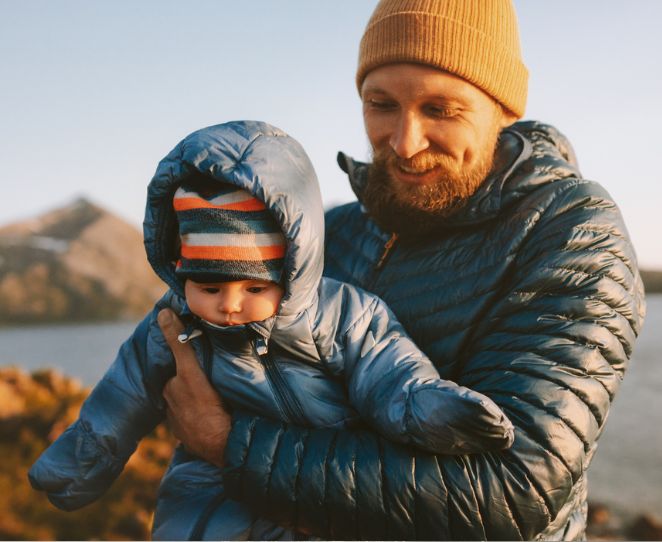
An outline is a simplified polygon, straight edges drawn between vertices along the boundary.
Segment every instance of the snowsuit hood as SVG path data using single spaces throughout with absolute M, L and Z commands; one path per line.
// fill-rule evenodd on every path
M 183 283 L 175 274 L 175 263 L 178 258 L 177 248 L 178 226 L 172 203 L 173 194 L 185 179 L 198 172 L 222 183 L 229 183 L 247 191 L 263 202 L 281 227 L 287 241 L 287 248 L 283 272 L 285 291 L 278 314 L 281 320 L 290 321 L 314 303 L 323 268 L 324 230 L 324 213 L 317 179 L 311 162 L 300 144 L 281 130 L 263 122 L 251 121 L 235 121 L 204 128 L 194 132 L 182 140 L 159 164 L 149 185 L 143 229 L 147 257 L 154 270 L 179 297 L 184 298 Z M 274 322 L 265 321 L 262 333 L 268 335 Z

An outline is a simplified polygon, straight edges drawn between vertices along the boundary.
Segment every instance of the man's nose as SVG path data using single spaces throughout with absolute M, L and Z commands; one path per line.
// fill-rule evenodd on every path
M 390 138 L 389 143 L 396 154 L 401 158 L 408 159 L 429 147 L 429 143 L 422 120 L 415 114 L 406 112 L 401 115 L 393 132 Z

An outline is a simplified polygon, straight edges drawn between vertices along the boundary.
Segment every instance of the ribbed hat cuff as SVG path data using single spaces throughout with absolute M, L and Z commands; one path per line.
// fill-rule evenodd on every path
M 261 262 L 229 262 L 227 266 L 222 262 L 200 262 L 185 260 L 183 264 L 176 269 L 176 275 L 183 282 L 189 279 L 199 283 L 210 283 L 248 280 L 280 282 L 282 278 L 282 260 L 277 260 Z

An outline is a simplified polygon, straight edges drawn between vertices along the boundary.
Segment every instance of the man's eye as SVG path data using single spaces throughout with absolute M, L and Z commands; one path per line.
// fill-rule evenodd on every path
M 425 109 L 430 116 L 438 118 L 447 118 L 452 117 L 458 114 L 458 110 L 457 109 L 441 107 L 437 106 L 429 106 Z
M 366 104 L 372 109 L 378 111 L 389 111 L 393 110 L 396 106 L 396 104 L 392 102 L 388 101 L 369 99 Z
M 256 294 L 263 292 L 266 288 L 261 286 L 251 286 L 253 287 L 248 287 L 247 290 L 249 293 Z
M 203 289 L 204 292 L 210 294 L 216 294 L 220 291 L 219 288 L 209 287 Z

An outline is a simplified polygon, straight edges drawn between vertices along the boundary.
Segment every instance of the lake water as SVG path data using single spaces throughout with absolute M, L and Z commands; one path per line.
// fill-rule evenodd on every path
M 628 372 L 611 410 L 609 420 L 590 470 L 590 497 L 623 512 L 647 512 L 662 516 L 662 366 L 659 362 L 662 349 L 662 295 L 651 295 L 647 297 L 648 313 L 644 329 L 640 337 Z M 107 324 L 73 325 L 0 328 L 0 365 L 15 365 L 31 370 L 42 367 L 54 367 L 69 375 L 80 378 L 84 384 L 91 385 L 100 378 L 114 358 L 121 344 L 133 331 L 136 323 L 111 323 Z

